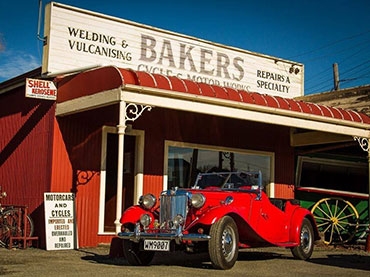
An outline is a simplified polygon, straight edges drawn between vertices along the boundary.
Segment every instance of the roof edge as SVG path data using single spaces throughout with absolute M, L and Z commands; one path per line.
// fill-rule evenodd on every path
M 37 68 L 32 70 L 15 77 L 0 83 L 0 94 L 2 94 L 22 86 L 25 85 L 25 79 L 28 78 L 40 78 L 41 76 L 41 67 L 39 67 Z
M 334 117 L 329 117 L 308 113 L 301 112 L 266 106 L 230 100 L 200 95 L 194 96 L 194 94 L 186 94 L 181 92 L 173 91 L 169 91 L 165 89 L 156 88 L 130 84 L 126 84 L 125 89 L 129 91 L 144 93 L 163 96 L 169 98 L 188 100 L 194 101 L 194 98 L 204 103 L 221 105 L 229 107 L 245 109 L 252 111 L 267 113 L 278 115 L 291 117 L 303 119 L 311 120 L 324 123 L 337 124 L 350 127 L 358 128 L 370 131 L 370 123 L 359 122 L 336 118 Z

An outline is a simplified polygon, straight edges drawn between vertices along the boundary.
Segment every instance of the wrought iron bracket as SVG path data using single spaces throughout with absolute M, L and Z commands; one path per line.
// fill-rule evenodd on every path
M 368 138 L 354 137 L 353 138 L 354 140 L 358 142 L 363 151 L 364 151 L 368 152 L 369 150 L 369 140 Z
M 98 171 L 84 170 L 79 170 L 78 169 L 77 174 L 76 186 L 83 185 L 84 185 L 88 184 L 93 177 L 100 174 Z
M 138 105 L 134 103 L 128 103 L 125 108 L 125 120 L 128 121 L 132 121 L 132 122 L 139 118 L 145 110 L 151 111 L 152 107 L 153 106 L 145 105 Z

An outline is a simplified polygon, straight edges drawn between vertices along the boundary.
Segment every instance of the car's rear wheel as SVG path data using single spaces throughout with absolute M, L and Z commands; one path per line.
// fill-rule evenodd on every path
M 304 218 L 300 229 L 299 245 L 293 248 L 291 248 L 291 251 L 293 255 L 296 259 L 306 260 L 310 258 L 312 254 L 314 246 L 314 237 L 313 228 L 311 222 L 306 218 Z
M 232 218 L 228 216 L 225 216 L 211 226 L 210 233 L 211 238 L 209 242 L 208 247 L 209 252 L 211 261 L 214 267 L 218 269 L 229 269 L 233 267 L 236 261 L 238 256 L 238 252 L 239 236 L 236 224 Z
M 135 266 L 144 266 L 149 265 L 153 258 L 154 258 L 155 252 L 151 251 L 146 251 L 140 250 L 140 244 L 132 241 L 130 240 L 123 240 L 123 249 L 124 255 L 126 258 L 129 264 Z

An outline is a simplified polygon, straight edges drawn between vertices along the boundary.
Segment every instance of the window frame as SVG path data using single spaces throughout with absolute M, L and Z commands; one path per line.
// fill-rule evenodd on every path
M 319 187 L 301 186 L 301 182 L 303 163 L 308 162 L 314 164 L 329 165 L 333 166 L 338 165 L 346 167 L 357 168 L 363 168 L 366 170 L 368 169 L 368 165 L 365 163 L 360 163 L 353 161 L 348 161 L 336 159 L 331 159 L 318 157 L 302 156 L 297 156 L 297 166 L 295 180 L 295 187 L 300 190 L 310 190 L 320 192 L 328 192 L 335 193 L 339 195 L 363 196 L 370 195 L 366 193 L 347 191 L 349 190 L 330 189 Z
M 164 147 L 163 184 L 163 190 L 167 190 L 168 178 L 168 165 L 169 147 L 173 147 L 194 148 L 203 150 L 214 151 L 231 152 L 241 154 L 245 154 L 258 155 L 270 157 L 270 182 L 266 184 L 267 193 L 269 197 L 274 197 L 274 187 L 275 181 L 274 183 L 275 169 L 275 154 L 274 152 L 245 149 L 236 148 L 220 146 L 200 144 L 168 140 L 165 140 Z

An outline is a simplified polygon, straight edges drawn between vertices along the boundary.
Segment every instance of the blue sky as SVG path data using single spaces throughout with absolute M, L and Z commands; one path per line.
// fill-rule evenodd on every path
M 185 0 L 181 1 L 165 0 L 150 1 L 104 0 L 59 0 L 58 2 L 129 20 L 231 46 L 302 63 L 305 67 L 305 95 L 333 90 L 333 63 L 339 63 L 340 88 L 345 88 L 370 84 L 370 0 L 338 0 L 334 1 L 324 0 L 282 0 L 278 1 L 268 0 L 251 1 L 247 0 Z M 0 82 L 4 81 L 40 66 L 42 57 L 42 42 L 37 39 L 39 0 L 0 1 Z M 50 1 L 42 0 L 43 6 Z

